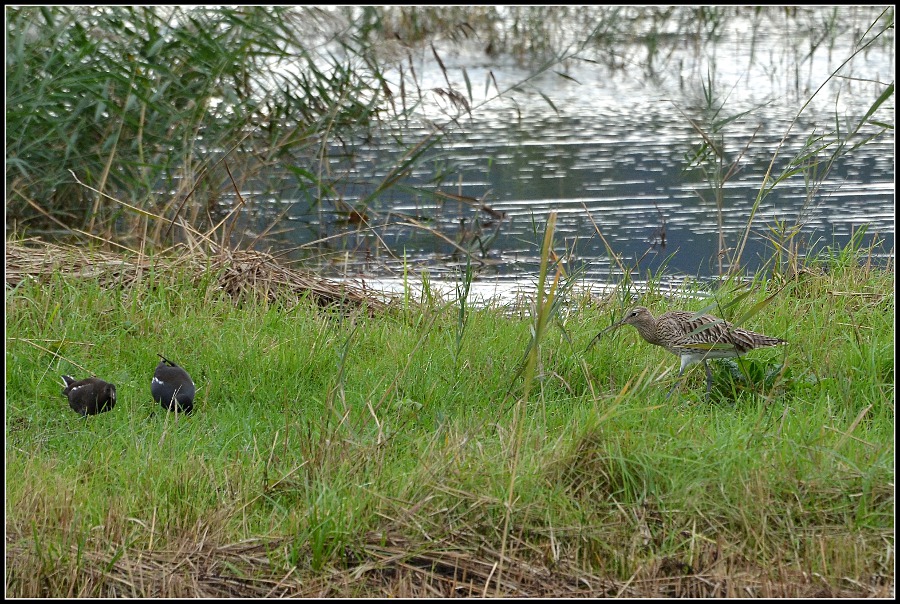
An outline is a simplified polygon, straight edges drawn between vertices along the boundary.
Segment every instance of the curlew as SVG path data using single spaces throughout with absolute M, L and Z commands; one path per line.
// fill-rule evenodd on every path
M 707 361 L 711 358 L 730 358 L 740 356 L 751 350 L 785 344 L 785 340 L 737 327 L 722 319 L 706 314 L 701 314 L 688 311 L 669 311 L 655 318 L 647 308 L 639 306 L 628 311 L 622 320 L 603 330 L 592 340 L 591 344 L 603 334 L 624 324 L 633 325 L 647 343 L 659 346 L 680 357 L 681 363 L 679 374 L 680 378 L 688 366 L 701 362 L 705 365 L 707 381 L 707 394 L 711 392 L 712 374 Z M 677 381 L 667 396 L 671 395 L 678 383 Z

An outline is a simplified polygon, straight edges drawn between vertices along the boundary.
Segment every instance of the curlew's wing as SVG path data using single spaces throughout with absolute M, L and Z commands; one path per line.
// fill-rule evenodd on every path
M 717 350 L 735 350 L 741 353 L 754 347 L 742 337 L 734 337 L 744 330 L 736 330 L 726 321 L 710 315 L 699 315 L 685 311 L 672 311 L 663 315 L 658 319 L 657 326 L 658 333 L 664 332 L 671 335 L 671 342 L 674 347 L 705 352 Z
M 684 311 L 675 311 L 662 316 L 658 323 L 664 323 L 665 327 L 658 326 L 658 330 L 665 329 L 677 330 L 678 335 L 671 340 L 676 347 L 704 352 L 720 350 L 733 350 L 740 354 L 758 348 L 772 346 L 785 342 L 783 340 L 741 328 L 737 328 L 725 320 L 709 315 L 697 315 Z

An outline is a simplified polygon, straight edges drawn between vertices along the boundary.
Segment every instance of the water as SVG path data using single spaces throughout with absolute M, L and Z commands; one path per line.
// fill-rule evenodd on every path
M 327 202 L 313 209 L 284 180 L 275 194 L 262 185 L 243 194 L 252 201 L 240 227 L 257 234 L 283 216 L 261 244 L 337 278 L 365 279 L 370 286 L 395 289 L 402 276 L 427 272 L 433 281 L 457 279 L 470 251 L 478 285 L 501 295 L 535 281 L 544 226 L 551 211 L 558 214 L 554 251 L 589 284 L 615 283 L 627 269 L 640 278 L 664 268 L 668 281 L 712 277 L 729 269 L 746 237 L 738 268 L 747 274 L 763 268 L 794 226 L 800 230 L 791 241 L 803 253 L 847 245 L 856 229 L 866 228 L 865 244 L 881 241 L 875 255 L 892 256 L 894 244 L 894 143 L 892 134 L 879 136 L 825 167 L 834 145 L 814 155 L 820 166 L 801 171 L 779 183 L 756 205 L 764 174 L 779 175 L 806 149 L 834 141 L 834 130 L 845 133 L 858 124 L 894 76 L 893 40 L 873 44 L 843 66 L 877 11 L 841 7 L 840 30 L 822 42 L 798 20 L 769 18 L 763 24 L 751 15 L 729 18 L 715 44 L 678 43 L 651 58 L 645 42 L 621 43 L 612 49 L 622 67 L 608 68 L 609 61 L 570 60 L 528 81 L 510 100 L 495 100 L 461 116 L 445 138 L 413 172 L 367 207 L 368 225 L 350 223 Z M 473 104 L 481 103 L 490 72 L 501 89 L 526 79 L 533 69 L 488 59 L 481 51 L 446 46 L 439 49 L 452 86 L 467 95 L 463 68 L 472 82 Z M 335 161 L 335 170 L 347 169 L 342 201 L 352 205 L 377 187 L 403 154 L 386 136 L 350 146 L 356 154 L 352 170 Z M 724 171 L 737 161 L 737 170 L 722 187 L 721 213 L 710 180 L 687 160 L 704 141 L 691 120 L 725 151 Z M 425 92 L 422 119 L 405 134 L 427 135 L 429 119 L 447 125 L 448 104 L 439 95 Z M 419 54 L 415 68 L 424 91 L 448 86 L 429 48 Z M 873 117 L 893 124 L 894 98 L 892 94 Z M 433 183 L 436 165 L 452 168 L 453 178 Z M 851 145 L 880 130 L 877 125 L 866 125 Z M 735 116 L 718 130 L 712 123 Z M 227 210 L 235 200 L 223 197 Z

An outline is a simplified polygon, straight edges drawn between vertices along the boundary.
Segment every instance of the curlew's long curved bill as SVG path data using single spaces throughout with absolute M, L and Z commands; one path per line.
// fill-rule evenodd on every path
M 613 324 L 599 332 L 589 343 L 585 349 L 585 352 L 599 339 L 606 333 L 611 331 L 621 326 L 624 322 L 627 315 L 621 320 Z

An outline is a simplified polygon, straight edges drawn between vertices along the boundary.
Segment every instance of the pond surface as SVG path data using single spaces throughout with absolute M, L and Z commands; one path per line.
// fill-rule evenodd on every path
M 784 15 L 729 17 L 716 43 L 676 40 L 662 52 L 651 53 L 645 39 L 621 43 L 612 49 L 586 51 L 529 80 L 536 69 L 490 58 L 473 48 L 439 47 L 450 86 L 468 95 L 463 68 L 472 85 L 472 111 L 451 122 L 446 115 L 456 113 L 435 90 L 449 86 L 430 49 L 414 56 L 419 87 L 424 91 L 422 120 L 404 133 L 409 146 L 432 131 L 428 121 L 448 124 L 448 134 L 418 168 L 366 208 L 367 223 L 351 223 L 328 202 L 314 208 L 294 194 L 287 180 L 276 193 L 263 187 L 243 193 L 249 205 L 240 225 L 250 237 L 277 223 L 260 245 L 317 268 L 327 276 L 366 280 L 370 287 L 396 289 L 404 274 L 413 279 L 426 272 L 433 281 L 457 281 L 469 253 L 478 285 L 505 295 L 536 280 L 544 226 L 551 212 L 557 212 L 555 252 L 590 284 L 615 283 L 629 270 L 637 280 L 664 269 L 666 283 L 715 277 L 735 264 L 747 274 L 763 269 L 781 246 L 794 246 L 802 256 L 830 246 L 844 247 L 861 228 L 865 247 L 879 241 L 875 256 L 894 257 L 894 142 L 891 130 L 830 161 L 840 140 L 857 127 L 894 78 L 893 32 L 856 53 L 883 25 L 864 35 L 881 9 L 841 7 L 832 32 L 815 31 Z M 403 154 L 389 133 L 354 146 L 354 166 L 340 195 L 350 206 L 376 188 Z M 714 156 L 697 167 L 689 161 L 703 142 L 698 127 L 724 152 L 719 171 L 734 170 L 719 189 L 710 181 L 718 166 Z M 892 93 L 870 119 L 893 124 L 894 100 Z M 846 143 L 849 148 L 882 130 L 870 122 Z M 524 82 L 509 98 L 481 103 L 495 92 L 494 79 L 501 89 Z M 436 165 L 452 170 L 452 177 L 434 184 Z M 802 169 L 772 186 L 772 181 L 793 165 Z M 760 199 L 759 192 L 767 172 L 771 189 Z M 836 7 L 815 8 L 826 18 Z M 229 209 L 235 200 L 223 198 L 222 204 Z

